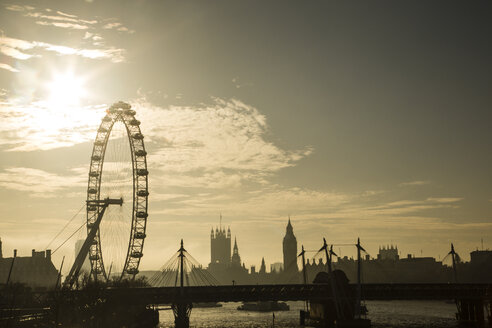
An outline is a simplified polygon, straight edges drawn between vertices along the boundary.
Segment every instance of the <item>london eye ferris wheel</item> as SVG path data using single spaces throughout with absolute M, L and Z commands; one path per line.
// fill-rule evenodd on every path
M 135 117 L 136 113 L 128 103 L 120 102 L 114 104 L 109 108 L 100 125 L 93 146 L 88 180 L 87 197 L 87 234 L 95 224 L 100 211 L 100 207 L 91 205 L 107 198 L 123 198 L 123 206 L 109 207 L 105 213 L 95 237 L 90 246 L 88 255 L 91 266 L 91 275 L 97 280 L 98 276 L 107 279 L 116 274 L 121 278 L 126 277 L 134 278 L 137 273 L 142 255 L 146 232 L 148 200 L 148 174 L 146 152 L 139 122 Z

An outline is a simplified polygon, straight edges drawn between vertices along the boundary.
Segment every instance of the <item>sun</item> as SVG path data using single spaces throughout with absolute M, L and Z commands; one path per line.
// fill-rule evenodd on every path
M 81 101 L 85 97 L 87 93 L 84 85 L 84 81 L 82 78 L 78 77 L 71 72 L 67 72 L 65 73 L 59 73 L 54 75 L 52 81 L 47 84 L 48 96 L 48 100 L 50 104 L 55 105 L 61 105 L 65 106 L 74 105 L 79 105 Z

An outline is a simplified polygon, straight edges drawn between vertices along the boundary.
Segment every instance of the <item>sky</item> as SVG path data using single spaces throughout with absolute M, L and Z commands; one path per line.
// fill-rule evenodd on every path
M 148 153 L 149 177 L 149 216 L 141 270 L 158 269 L 178 248 L 182 237 L 186 248 L 204 267 L 210 262 L 210 230 L 220 224 L 231 229 L 246 267 L 260 264 L 263 256 L 268 265 L 282 260 L 282 240 L 289 215 L 300 247 L 317 251 L 324 236 L 329 243 L 355 243 L 358 236 L 370 255 L 376 257 L 380 245 L 397 245 L 402 255 L 445 257 L 452 241 L 464 260 L 474 248 L 492 248 L 492 63 L 491 2 L 425 1 L 133 1 L 60 1 L 1 1 L 0 6 L 0 229 L 4 256 L 11 256 L 13 248 L 26 257 L 32 249 L 59 248 L 52 257 L 57 268 L 65 255 L 72 262 L 75 239 L 83 238 L 84 208 L 92 144 L 101 120 L 110 104 L 120 100 L 130 103 L 136 111 Z M 339 248 L 341 255 L 355 255 L 355 247 Z

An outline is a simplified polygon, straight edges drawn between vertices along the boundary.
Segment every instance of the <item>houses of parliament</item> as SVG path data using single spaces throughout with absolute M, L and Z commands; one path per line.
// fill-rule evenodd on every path
M 208 268 L 209 272 L 222 284 L 257 284 L 302 283 L 303 278 L 302 269 L 302 263 L 298 255 L 299 250 L 293 226 L 289 217 L 282 243 L 283 257 L 283 263 L 271 263 L 268 273 L 264 258 L 262 258 L 259 270 L 253 265 L 248 270 L 241 260 L 237 239 L 235 238 L 231 253 L 232 240 L 231 229 L 220 226 L 212 229 L 210 237 L 211 253 L 211 258 Z M 425 282 L 442 283 L 451 282 L 453 278 L 452 268 L 448 265 L 431 257 L 419 257 L 409 254 L 405 257 L 401 257 L 396 245 L 381 246 L 377 255 L 374 259 L 367 255 L 362 260 L 362 273 L 365 282 L 380 283 L 384 282 L 403 283 L 420 283 Z M 462 282 L 492 282 L 488 273 L 492 268 L 492 250 L 477 250 L 470 252 L 471 262 L 458 262 L 457 267 Z M 346 273 L 349 280 L 355 281 L 357 273 L 357 260 L 345 256 L 334 259 L 333 268 L 342 270 Z M 323 258 L 306 258 L 305 268 L 307 281 L 312 281 L 319 272 L 328 270 Z
M 298 249 L 297 244 L 297 240 L 294 234 L 293 227 L 289 218 L 286 228 L 286 232 L 282 242 L 283 254 L 283 262 L 272 264 L 269 274 L 267 271 L 264 258 L 262 258 L 261 265 L 258 272 L 255 266 L 251 266 L 249 271 L 241 260 L 237 239 L 234 237 L 234 245 L 231 253 L 232 237 L 230 227 L 226 228 L 221 225 L 211 230 L 210 238 L 211 252 L 211 257 L 208 269 L 213 276 L 221 283 L 228 284 L 233 281 L 236 283 L 264 283 L 270 280 L 277 281 L 280 277 L 282 281 L 294 280 L 292 282 L 298 282 L 299 269 L 297 262 L 297 255 Z

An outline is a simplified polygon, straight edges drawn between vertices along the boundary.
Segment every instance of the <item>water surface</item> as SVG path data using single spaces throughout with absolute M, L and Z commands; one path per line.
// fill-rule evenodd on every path
M 458 327 L 455 317 L 456 308 L 454 304 L 446 303 L 442 301 L 370 301 L 366 303 L 369 313 L 368 318 L 372 320 L 373 328 L 402 328 L 431 327 L 435 328 Z M 190 320 L 190 326 L 197 328 L 227 327 L 240 328 L 272 327 L 273 317 L 271 312 L 262 313 L 258 312 L 238 311 L 237 307 L 242 303 L 223 303 L 223 307 L 213 308 L 193 308 Z M 304 308 L 304 302 L 288 302 L 291 310 L 275 312 L 275 327 L 299 327 L 299 311 Z M 172 311 L 160 311 L 160 327 L 174 327 L 174 319 Z

